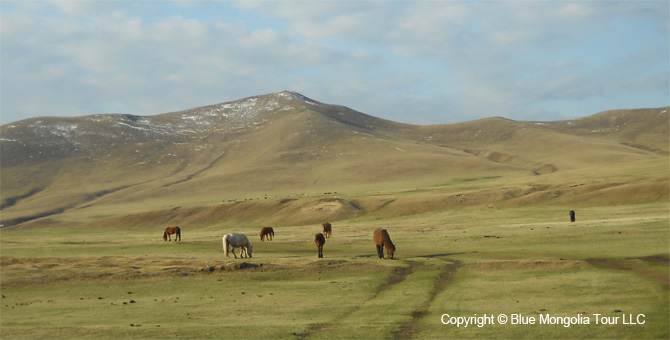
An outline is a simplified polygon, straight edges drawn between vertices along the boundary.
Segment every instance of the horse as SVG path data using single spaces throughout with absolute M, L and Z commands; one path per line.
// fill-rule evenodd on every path
M 322 233 L 319 233 L 315 234 L 315 243 L 317 247 L 318 251 L 318 258 L 323 258 L 323 245 L 324 245 L 326 241 L 324 236 Z
M 179 227 L 177 226 L 173 226 L 175 227 L 170 227 L 166 228 L 163 237 L 164 241 L 171 241 L 171 239 L 170 235 L 175 234 L 175 242 L 180 241 L 181 241 L 181 232 Z
M 387 254 L 389 259 L 393 259 L 393 254 L 396 249 L 395 245 L 392 242 L 388 233 L 386 229 L 378 229 L 374 231 L 373 238 L 377 248 L 377 252 L 380 259 L 384 259 L 383 249 L 386 245 Z
M 226 257 L 229 257 L 229 250 L 232 246 L 232 252 L 236 259 L 238 259 L 234 251 L 235 248 L 241 248 L 240 255 L 241 258 L 245 257 L 244 255 L 246 254 L 248 258 L 252 258 L 252 246 L 249 240 L 246 235 L 242 234 L 233 233 L 224 235 L 222 239 L 223 243 L 223 249 L 225 253 Z
M 574 210 L 570 210 L 569 214 L 570 218 L 571 223 L 576 221 L 575 212 Z
M 262 227 L 260 234 L 260 240 L 263 241 L 266 239 L 268 239 L 268 241 L 272 241 L 272 240 L 274 236 L 274 231 L 272 227 Z
M 326 238 L 332 236 L 332 227 L 331 223 L 327 222 L 326 222 L 322 224 L 323 233 Z

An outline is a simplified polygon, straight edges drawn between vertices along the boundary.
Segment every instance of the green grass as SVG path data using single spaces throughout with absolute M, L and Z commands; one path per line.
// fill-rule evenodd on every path
M 360 273 L 353 277 L 339 278 L 337 282 L 326 276 L 306 274 L 300 278 L 273 277 L 272 273 L 255 273 L 253 279 L 242 275 L 215 275 L 162 279 L 142 279 L 129 282 L 107 282 L 103 284 L 86 283 L 49 286 L 39 290 L 18 288 L 5 293 L 8 297 L 2 302 L 12 307 L 3 307 L 3 338 L 25 337 L 40 338 L 53 337 L 49 334 L 61 334 L 67 338 L 113 338 L 128 337 L 151 338 L 241 338 L 266 338 L 285 337 L 293 333 L 305 332 L 313 322 L 326 322 L 332 313 L 341 313 L 352 305 L 337 295 L 323 296 L 321 292 L 339 287 L 345 291 L 347 298 L 355 301 L 365 296 L 365 288 L 376 275 Z M 283 317 L 290 317 L 290 323 Z
M 334 223 L 333 237 L 327 240 L 323 259 L 317 259 L 313 236 L 319 225 L 277 226 L 273 242 L 259 242 L 255 226 L 214 226 L 183 229 L 182 243 L 162 242 L 162 230 L 133 230 L 132 226 L 114 229 L 82 227 L 4 230 L 0 233 L 2 298 L 0 326 L 2 339 L 29 338 L 136 338 L 140 339 L 177 338 L 497 338 L 634 338 L 647 339 L 668 338 L 669 309 L 668 290 L 669 221 L 666 202 L 646 204 L 579 209 L 577 224 L 568 222 L 566 207 L 555 206 L 506 209 L 479 207 L 385 219 L 356 219 Z M 464 316 L 485 315 L 559 316 L 588 315 L 590 325 L 496 325 L 461 327 L 441 324 L 441 315 Z M 225 259 L 220 245 L 223 231 L 247 232 L 254 246 L 253 258 L 244 260 Z M 372 240 L 373 230 L 386 227 L 397 247 L 396 260 L 378 260 Z M 645 315 L 645 325 L 595 325 L 595 314 L 606 316 Z M 262 267 L 223 271 L 219 267 L 246 261 Z M 217 269 L 210 273 L 207 265 Z
M 46 140 L 44 148 L 3 148 L 1 222 L 6 228 L 0 229 L 0 339 L 9 339 L 322 338 L 641 338 L 668 338 L 670 232 L 667 109 L 611 112 L 568 122 L 518 122 L 495 118 L 450 125 L 417 127 L 377 121 L 340 107 L 291 102 L 290 109 L 271 112 L 241 130 L 225 124 L 199 129 L 193 140 L 129 133 L 133 143 L 105 145 L 105 152 L 75 153 L 60 159 L 45 158 L 56 144 Z M 441 324 L 444 313 L 461 317 L 486 314 L 536 316 L 617 315 L 645 314 L 645 325 L 495 325 L 461 328 Z M 254 244 L 252 260 L 226 259 L 220 246 L 223 233 L 246 232 Z M 378 260 L 371 234 L 378 228 L 387 228 L 397 248 L 394 261 Z M 323 221 L 332 221 L 335 230 L 324 246 L 325 259 L 317 259 L 313 238 Z M 162 242 L 162 230 L 175 224 L 183 228 L 182 243 Z M 273 225 L 277 235 L 273 242 L 260 242 L 257 236 L 261 226 Z M 84 124 L 77 129 L 98 134 L 105 125 L 74 119 Z M 158 123 L 183 122 L 178 113 L 154 117 Z M 570 209 L 577 210 L 577 223 L 567 222 Z M 238 269 L 241 262 L 253 263 L 253 268 Z
M 437 338 L 447 336 L 455 338 L 544 338 L 548 339 L 565 338 L 666 338 L 668 333 L 668 298 L 667 289 L 650 279 L 621 272 L 600 269 L 580 262 L 533 262 L 509 261 L 501 264 L 484 263 L 468 265 L 463 268 L 448 290 L 437 296 L 429 313 L 422 319 L 416 336 L 420 338 Z M 534 317 L 538 322 L 534 325 L 509 324 L 501 325 L 495 318 L 495 325 L 460 327 L 441 324 L 441 316 L 444 312 L 453 316 L 494 315 L 506 315 L 519 314 L 525 317 Z M 560 317 L 587 317 L 591 324 L 564 325 L 539 324 L 539 318 L 541 314 Z M 623 325 L 622 315 L 633 315 L 644 314 L 646 324 L 634 326 Z M 610 317 L 619 316 L 619 325 L 597 325 L 595 313 Z

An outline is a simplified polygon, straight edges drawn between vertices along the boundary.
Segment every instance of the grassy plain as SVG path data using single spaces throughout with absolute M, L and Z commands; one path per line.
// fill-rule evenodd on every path
M 163 242 L 161 230 L 138 230 L 132 226 L 116 228 L 33 228 L 1 231 L 2 271 L 1 338 L 6 339 L 31 338 L 147 338 L 426 338 L 609 338 L 668 339 L 670 314 L 668 257 L 670 240 L 667 201 L 646 204 L 587 207 L 578 211 L 576 224 L 568 222 L 567 205 L 502 208 L 478 205 L 453 211 L 440 211 L 408 216 L 384 218 L 362 217 L 335 222 L 333 237 L 327 240 L 324 259 L 317 259 L 313 236 L 319 225 L 290 225 L 277 227 L 274 242 L 259 242 L 257 226 L 207 226 L 184 229 L 182 243 Z M 538 319 L 535 325 L 492 324 L 468 327 L 442 324 L 442 314 L 459 317 L 518 314 Z M 254 257 L 250 259 L 225 259 L 221 247 L 221 234 L 232 231 L 243 232 L 252 236 Z M 371 239 L 373 229 L 386 227 L 397 246 L 396 260 L 378 260 Z M 587 317 L 591 324 L 538 324 L 540 314 L 558 317 Z M 616 325 L 595 324 L 595 315 L 619 318 Z M 623 324 L 625 318 L 636 318 L 642 313 L 644 324 Z M 238 268 L 243 261 L 253 265 L 248 268 Z
M 130 127 L 117 137 L 99 133 L 119 124 L 76 118 L 78 134 L 43 139 L 36 145 L 10 142 L 35 133 L 31 122 L 3 128 L 3 150 L 0 246 L 0 339 L 274 339 L 342 338 L 351 339 L 524 339 L 666 339 L 670 338 L 670 229 L 667 108 L 602 113 L 585 119 L 549 123 L 517 122 L 496 118 L 451 125 L 418 127 L 377 120 L 345 108 L 308 103 L 294 96 L 284 107 L 237 126 L 225 118 L 181 140 L 160 128 L 172 118 L 176 127 L 196 116 L 204 122 L 215 118 L 204 111 L 157 116 L 153 124 L 145 116 L 135 127 L 128 116 L 108 117 Z M 224 258 L 221 235 L 232 232 L 248 233 L 254 245 L 252 259 Z M 398 249 L 394 260 L 378 260 L 371 235 L 376 228 L 387 228 Z M 323 260 L 317 258 L 314 236 L 324 221 L 333 223 L 333 235 L 325 244 Z M 173 224 L 182 227 L 182 242 L 163 242 L 162 231 Z M 257 236 L 262 226 L 272 225 L 277 233 L 273 242 L 261 242 Z M 267 104 L 283 98 L 272 95 L 257 100 Z M 577 223 L 569 223 L 568 210 L 577 211 Z M 79 154 L 79 142 L 91 152 Z M 75 137 L 98 136 L 93 142 Z M 240 102 L 264 106 L 251 99 Z M 453 325 L 460 320 L 470 325 Z

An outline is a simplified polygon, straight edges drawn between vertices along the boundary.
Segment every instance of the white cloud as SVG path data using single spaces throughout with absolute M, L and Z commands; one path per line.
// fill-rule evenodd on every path
M 484 2 L 440 1 L 401 2 L 341 1 L 308 2 L 298 1 L 184 2 L 3 2 L 0 34 L 2 39 L 2 96 L 0 105 L 3 123 L 35 115 L 83 115 L 111 110 L 141 114 L 161 113 L 287 89 L 297 91 L 321 101 L 345 105 L 375 115 L 410 122 L 451 122 L 493 115 L 510 117 L 537 117 L 596 113 L 587 111 L 575 113 L 574 107 L 613 109 L 610 105 L 643 106 L 668 105 L 668 2 L 589 2 L 585 1 L 545 2 L 512 1 Z

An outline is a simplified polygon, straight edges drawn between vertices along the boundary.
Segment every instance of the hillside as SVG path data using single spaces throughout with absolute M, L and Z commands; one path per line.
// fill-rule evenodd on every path
M 74 118 L 43 118 L 26 120 L 0 127 L 0 144 L 2 224 L 6 225 L 58 225 L 130 223 L 170 223 L 182 220 L 204 223 L 253 223 L 263 214 L 283 223 L 310 223 L 327 218 L 339 219 L 365 215 L 396 204 L 392 214 L 416 213 L 442 208 L 464 189 L 491 191 L 472 201 L 481 204 L 514 200 L 518 204 L 530 204 L 525 190 L 542 191 L 576 185 L 585 192 L 574 194 L 594 204 L 607 204 L 612 197 L 593 198 L 588 195 L 613 187 L 607 177 L 617 177 L 615 187 L 633 185 L 626 190 L 628 200 L 668 199 L 668 108 L 605 112 L 581 119 L 559 122 L 517 122 L 499 117 L 450 125 L 414 126 L 379 119 L 342 106 L 321 103 L 292 92 L 282 92 L 154 116 L 96 115 Z M 377 195 L 384 192 L 403 192 L 440 187 L 417 200 L 413 193 L 389 199 Z M 495 179 L 517 184 L 513 190 L 501 190 Z M 619 183 L 620 173 L 630 177 L 627 183 Z M 542 190 L 535 184 L 546 184 Z

